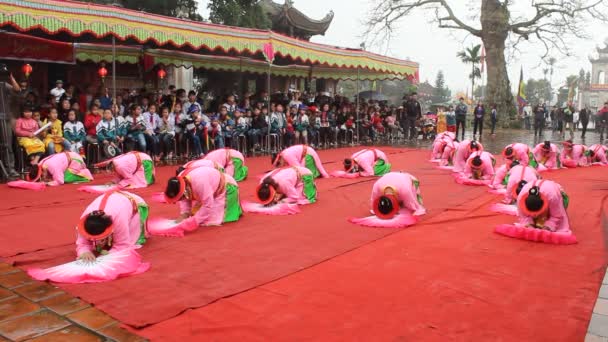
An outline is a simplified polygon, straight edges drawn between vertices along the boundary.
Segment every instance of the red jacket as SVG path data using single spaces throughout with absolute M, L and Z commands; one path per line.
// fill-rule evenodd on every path
M 102 117 L 101 115 L 95 115 L 91 113 L 87 113 L 85 117 L 84 125 L 86 130 L 87 135 L 96 136 L 96 128 L 97 124 L 101 121 Z

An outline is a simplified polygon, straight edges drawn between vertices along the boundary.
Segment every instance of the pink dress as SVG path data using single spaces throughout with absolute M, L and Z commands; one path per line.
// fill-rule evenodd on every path
M 275 180 L 279 187 L 278 191 L 286 196 L 287 203 L 303 205 L 311 203 L 304 193 L 304 183 L 301 179 L 301 176 L 306 175 L 312 176 L 312 172 L 306 168 L 296 166 L 294 167 L 287 167 L 275 170 L 265 174 L 260 181 L 260 185 L 266 177 L 271 176 Z
M 508 164 L 504 164 L 497 168 L 495 172 L 494 178 L 491 184 L 491 187 L 495 189 L 503 189 L 506 187 L 503 183 L 504 180 L 509 171 L 509 167 Z
M 457 151 L 459 143 L 455 141 L 450 141 L 445 147 L 443 150 L 441 157 L 440 165 L 443 166 L 449 166 L 453 164 L 456 151 Z
M 444 150 L 446 145 L 451 142 L 453 142 L 453 140 L 450 135 L 445 135 L 444 133 L 438 140 L 437 137 L 433 143 L 433 147 L 432 151 L 431 160 L 437 160 L 441 159 Z
M 528 145 L 520 143 L 513 143 L 515 144 L 508 145 L 504 148 L 512 147 L 514 151 L 514 156 L 513 160 L 518 160 L 520 165 L 529 165 L 529 152 L 530 150 Z
M 118 177 L 115 181 L 119 188 L 127 188 L 131 189 L 140 188 L 144 188 L 153 183 L 154 173 L 153 161 L 149 155 L 141 152 L 130 152 L 100 163 L 101 166 L 109 164 L 111 162 L 114 167 L 114 171 Z M 152 166 L 150 171 L 144 167 L 144 162 Z
M 280 155 L 286 164 L 290 166 L 299 166 L 306 167 L 306 161 L 305 157 L 308 155 L 312 157 L 314 161 L 316 168 L 320 174 L 324 178 L 330 177 L 323 167 L 320 159 L 318 155 L 315 150 L 308 146 L 304 145 L 295 145 L 290 147 L 283 150 Z M 304 148 L 306 150 L 304 153 Z
M 544 224 L 551 232 L 566 233 L 571 233 L 568 216 L 565 208 L 562 194 L 563 190 L 559 184 L 549 180 L 530 182 L 523 188 L 518 197 L 518 201 L 526 195 L 533 186 L 540 184 L 540 193 L 546 197 L 548 202 L 549 217 L 547 219 Z M 534 222 L 533 218 L 526 215 L 518 208 L 519 224 L 525 226 L 532 225 Z
M 588 163 L 590 164 L 601 165 L 608 165 L 608 159 L 607 161 L 606 151 L 607 151 L 606 147 L 600 144 L 596 144 L 589 147 L 589 150 L 594 152 L 594 156 L 593 157 L 589 156 L 588 159 Z
M 46 184 L 50 186 L 55 186 L 64 184 L 64 176 L 66 171 L 68 170 L 73 174 L 87 179 L 88 180 L 93 180 L 93 176 L 87 168 L 86 164 L 82 158 L 78 153 L 70 152 L 64 152 L 51 155 L 40 161 L 39 165 L 51 175 L 54 180 Z
M 419 201 L 420 192 L 417 184 L 419 184 L 417 179 L 413 176 L 407 173 L 394 172 L 390 172 L 378 179 L 373 186 L 371 197 L 371 205 L 373 206 L 375 199 L 383 195 L 386 188 L 389 187 L 393 188 L 396 192 L 400 203 L 400 207 L 410 210 L 414 216 L 424 215 L 427 212 L 423 205 Z
M 514 191 L 522 180 L 526 181 L 528 183 L 534 182 L 536 180 L 540 179 L 538 172 L 533 168 L 529 166 L 520 165 L 516 165 L 510 169 L 509 174 L 509 179 L 506 190 L 504 202 L 508 204 L 512 203 L 517 199 L 514 196 Z
M 483 152 L 476 151 L 471 154 L 468 159 L 465 165 L 463 173 L 466 178 L 473 178 L 473 171 L 470 165 L 469 161 L 478 156 L 479 156 L 482 162 L 481 169 L 481 178 L 479 179 L 486 180 L 490 180 L 494 178 L 494 169 L 493 165 L 494 161 L 494 157 L 489 152 L 481 151 Z
M 226 184 L 238 185 L 232 177 L 213 168 L 202 167 L 190 171 L 186 177 L 190 182 L 193 194 L 194 200 L 183 200 L 179 201 L 180 214 L 193 213 L 193 216 L 185 221 L 194 220 L 197 226 L 206 225 L 221 225 L 224 221 L 226 202 Z
M 366 149 L 356 153 L 351 156 L 351 158 L 360 168 L 359 175 L 364 177 L 375 176 L 374 167 L 378 160 L 382 160 L 386 163 L 390 162 L 384 152 L 377 149 Z
M 459 143 L 455 153 L 454 158 L 453 164 L 454 164 L 453 172 L 459 173 L 464 171 L 468 158 L 473 151 L 470 150 L 470 146 L 471 140 L 464 140 Z M 477 141 L 480 151 L 483 151 L 483 145 Z
M 532 152 L 535 158 L 540 165 L 544 165 L 548 169 L 559 169 L 558 162 L 558 149 L 555 144 L 551 144 L 549 152 L 545 152 L 543 149 L 544 144 L 542 143 L 537 145 L 536 145 Z
M 187 169 L 197 168 L 202 167 L 207 167 L 214 168 L 220 170 L 224 170 L 223 167 L 214 161 L 205 159 L 196 159 L 198 160 L 193 160 L 185 164 L 184 163 L 184 168 Z
M 572 146 L 571 150 L 564 149 L 560 156 L 562 165 L 566 167 L 573 168 L 579 166 L 587 166 L 587 157 L 584 155 L 587 148 L 585 145 L 576 144 Z
M 115 192 L 109 197 L 104 210 L 106 214 L 112 217 L 114 229 L 112 236 L 112 244 L 110 252 L 115 252 L 127 249 L 137 248 L 137 243 L 142 234 L 142 221 L 138 210 L 138 206 L 147 206 L 146 202 L 140 197 L 134 194 L 126 192 Z M 78 257 L 86 252 L 94 252 L 94 244 L 89 240 L 79 235 L 76 242 L 76 250 Z M 106 195 L 101 195 L 94 200 L 82 213 L 81 218 L 93 211 L 99 210 L 102 199 Z
M 226 174 L 231 175 L 229 176 L 234 177 L 235 167 L 232 158 L 236 158 L 241 160 L 244 165 L 244 156 L 238 151 L 233 149 L 227 148 L 222 148 L 215 150 L 211 151 L 206 155 L 204 157 L 205 160 L 210 160 L 215 162 L 223 168 Z

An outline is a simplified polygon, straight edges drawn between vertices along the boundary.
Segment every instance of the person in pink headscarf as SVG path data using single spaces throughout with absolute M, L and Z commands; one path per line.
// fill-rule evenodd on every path
M 528 145 L 521 143 L 514 143 L 506 146 L 503 150 L 502 154 L 506 160 L 514 160 L 518 161 L 519 165 L 523 165 L 527 166 L 529 165 L 535 168 L 537 167 L 537 163 L 532 154 Z
M 463 172 L 456 179 L 458 183 L 470 185 L 480 185 L 484 184 L 489 185 L 494 177 L 494 167 L 495 161 L 493 156 L 489 152 L 481 151 L 476 151 L 471 154 L 468 159 Z
M 63 153 L 54 154 L 47 157 L 40 161 L 37 165 L 33 165 L 28 176 L 28 181 L 33 182 L 41 180 L 48 186 L 57 186 L 66 183 L 75 183 L 88 182 L 93 180 L 93 176 L 87 168 L 84 160 L 78 153 L 70 152 L 61 152 Z
M 603 145 L 599 144 L 591 145 L 587 151 L 587 165 L 601 165 L 603 166 L 608 165 L 608 161 L 607 157 L 608 149 Z
M 176 221 L 154 220 L 150 223 L 149 230 L 152 235 L 175 236 L 182 236 L 186 232 L 194 231 L 200 226 L 213 226 L 228 222 L 236 222 L 242 214 L 242 210 L 239 200 L 239 194 L 237 182 L 230 176 L 214 168 L 204 167 L 183 170 L 177 177 L 169 178 L 165 193 L 165 198 L 167 203 L 179 203 L 180 216 Z
M 303 167 L 296 166 L 294 167 L 286 167 L 274 170 L 264 175 L 259 185 L 256 190 L 256 195 L 259 202 L 267 206 L 281 202 L 301 205 L 306 204 L 315 203 L 317 198 L 317 191 L 311 171 Z
M 238 151 L 233 149 L 227 148 L 221 148 L 216 150 L 210 151 L 204 158 L 205 160 L 209 160 L 213 161 L 222 167 L 226 173 L 232 177 L 238 182 L 240 182 L 246 179 L 248 174 L 248 168 L 244 164 L 245 159 L 243 155 Z
M 497 233 L 512 237 L 534 241 L 558 244 L 572 244 L 577 242 L 570 228 L 568 215 L 566 209 L 568 208 L 569 198 L 560 185 L 550 180 L 536 180 L 526 184 L 521 191 L 517 199 L 518 214 L 519 220 L 515 225 L 501 225 L 495 228 Z
M 115 181 L 117 187 L 123 189 L 127 188 L 132 189 L 139 188 L 143 188 L 154 183 L 155 179 L 155 173 L 154 162 L 150 156 L 142 152 L 133 151 L 113 158 L 97 164 L 96 166 L 101 167 L 112 166 L 117 177 Z
M 76 243 L 76 251 L 78 258 L 90 261 L 95 260 L 96 256 L 128 249 L 136 248 L 146 243 L 146 227 L 149 210 L 148 206 L 142 198 L 134 194 L 121 191 L 110 191 L 96 198 L 83 212 L 77 227 L 78 235 Z
M 587 166 L 587 158 L 585 154 L 588 149 L 585 145 L 579 144 L 573 144 L 572 140 L 568 140 L 563 142 L 563 148 L 562 152 L 560 156 L 561 164 L 566 167 L 570 168 L 574 168 L 580 166 Z
M 483 145 L 476 141 L 462 140 L 464 141 L 459 142 L 458 146 L 455 153 L 453 160 L 454 167 L 453 168 L 453 172 L 460 173 L 464 171 L 468 159 L 470 155 L 474 152 L 479 151 L 483 151 Z
M 343 163 L 344 167 L 344 171 L 336 171 L 332 173 L 332 176 L 338 177 L 351 178 L 377 176 L 381 176 L 389 172 L 390 172 L 391 166 L 385 153 L 377 149 L 371 148 L 362 150 L 353 154 L 350 158 L 346 158 Z
M 533 150 L 533 154 L 535 159 L 539 164 L 539 168 L 541 167 L 545 169 L 557 169 L 561 168 L 561 164 L 560 155 L 557 146 L 549 141 L 544 141 L 543 143 L 536 145 Z
M 419 187 L 419 181 L 413 176 L 404 172 L 390 172 L 378 179 L 374 184 L 371 195 L 371 204 L 373 216 L 361 218 L 353 218 L 349 219 L 350 222 L 366 226 L 377 227 L 403 227 L 411 225 L 418 221 L 416 217 L 426 214 L 426 210 L 423 205 L 422 198 Z
M 300 166 L 308 168 L 312 173 L 315 178 L 321 177 L 326 178 L 330 177 L 323 167 L 320 158 L 314 149 L 306 145 L 295 145 L 285 149 L 278 154 L 272 154 L 272 164 L 274 167 L 291 166 Z

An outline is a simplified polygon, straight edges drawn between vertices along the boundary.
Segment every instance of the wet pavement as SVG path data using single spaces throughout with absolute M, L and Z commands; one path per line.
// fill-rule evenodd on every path
M 50 284 L 43 282 L 34 281 L 24 272 L 7 264 L 0 263 L 0 341 L 68 341 L 72 342 L 87 341 L 144 341 L 146 340 L 121 328 L 119 323 L 104 313 L 75 297 Z

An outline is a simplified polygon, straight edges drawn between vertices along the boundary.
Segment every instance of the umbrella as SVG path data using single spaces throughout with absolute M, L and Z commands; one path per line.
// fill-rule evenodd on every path
M 375 91 L 364 91 L 359 93 L 359 98 L 363 100 L 368 100 L 383 101 L 387 101 L 388 99 L 385 95 L 379 92 Z

